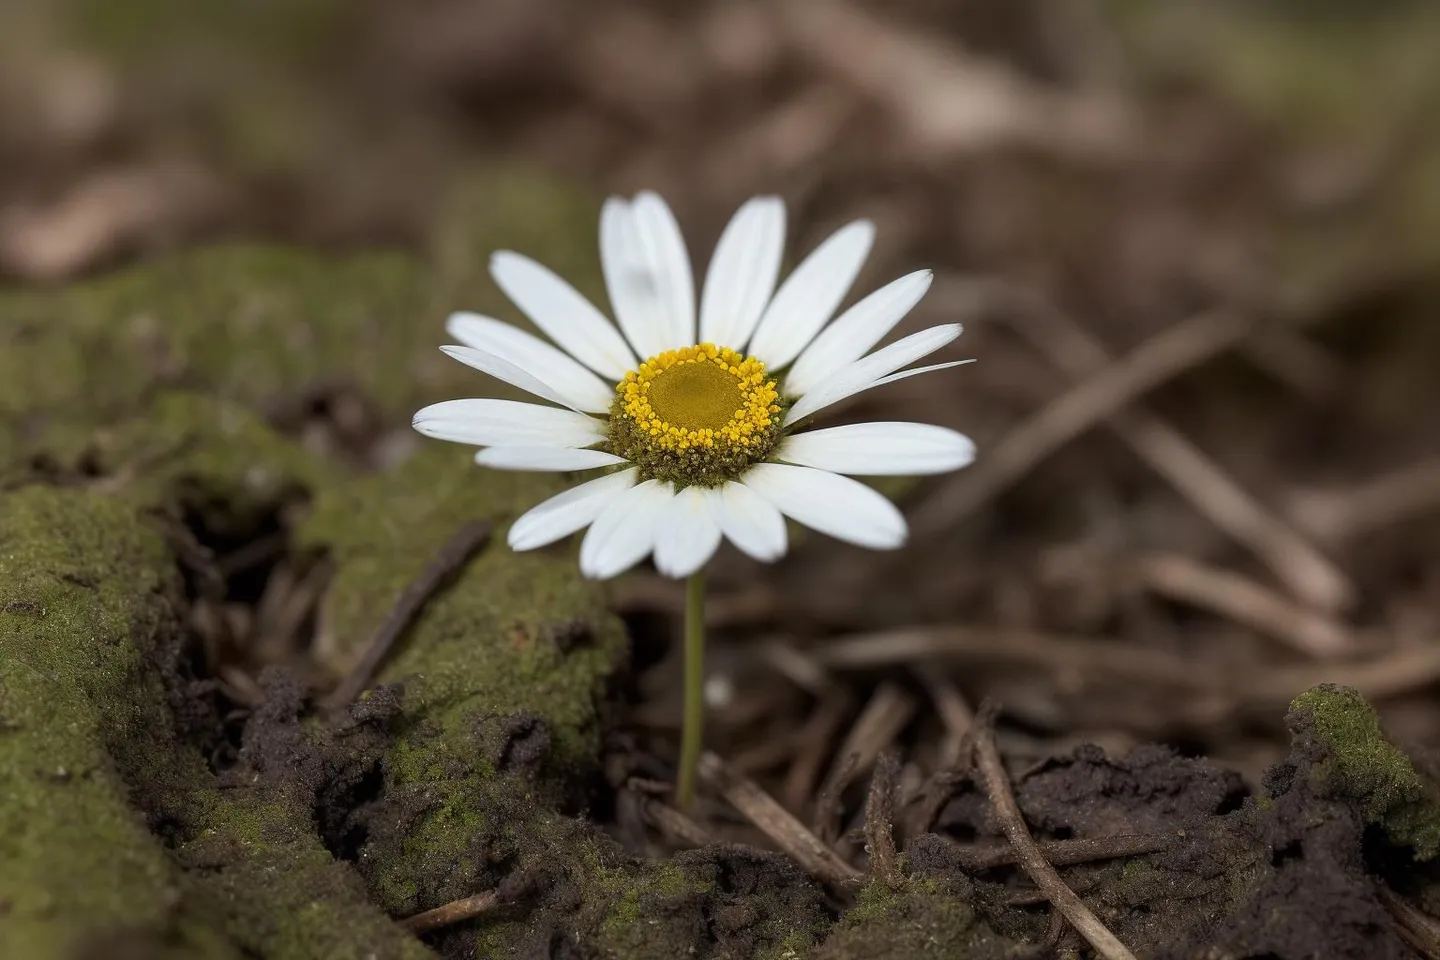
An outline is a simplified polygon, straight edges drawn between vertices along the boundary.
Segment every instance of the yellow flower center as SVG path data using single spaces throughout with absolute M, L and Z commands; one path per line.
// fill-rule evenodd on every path
M 735 477 L 770 452 L 778 438 L 782 408 L 775 380 L 767 378 L 763 362 L 708 343 L 666 352 L 648 359 L 619 382 L 611 419 L 610 446 L 618 454 L 638 464 L 646 475 L 678 483 L 714 485 Z

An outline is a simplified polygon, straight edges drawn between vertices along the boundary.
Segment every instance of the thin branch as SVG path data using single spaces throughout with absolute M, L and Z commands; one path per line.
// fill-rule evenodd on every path
M 1167 835 L 1126 834 L 1099 838 L 1084 838 L 1037 842 L 1037 846 L 1044 858 L 1053 866 L 1068 866 L 1102 860 L 1144 855 L 1162 851 L 1173 845 L 1175 837 Z M 1007 844 L 975 845 L 954 843 L 949 847 L 962 869 L 969 873 L 976 873 L 1016 863 L 1019 856 L 1015 846 Z
M 1376 529 L 1396 524 L 1425 513 L 1440 510 L 1440 457 L 1433 457 L 1376 477 L 1347 490 L 1309 491 L 1295 495 L 1288 512 L 1299 525 L 1323 542 L 1337 544 Z
M 412 933 L 419 935 L 472 918 L 480 916 L 498 907 L 501 902 L 498 891 L 492 890 L 446 904 L 440 907 L 398 921 L 401 926 Z
M 1205 667 L 1169 653 L 1123 641 L 1013 629 L 960 625 L 944 625 L 906 628 L 853 635 L 827 642 L 814 650 L 814 656 L 829 667 L 846 669 L 871 668 L 928 659 L 956 659 L 968 662 L 1013 663 L 1061 673 L 1074 672 L 1084 676 L 1108 676 L 1186 690 L 1219 690 L 1225 678 L 1217 673 L 1210 675 Z
M 1256 582 L 1235 572 L 1221 569 L 1182 555 L 1166 553 L 1146 556 L 1136 564 L 1140 578 L 1150 589 L 1171 599 L 1190 603 L 1228 617 L 1265 635 L 1281 641 L 1300 653 L 1317 658 L 1332 658 L 1356 651 L 1356 640 L 1347 629 L 1334 619 L 1297 604 Z
M 891 745 L 917 710 L 916 699 L 897 684 L 886 680 L 878 687 L 855 722 L 837 753 L 838 761 L 827 783 L 834 785 L 836 794 L 849 783 L 838 776 L 841 768 L 849 763 L 848 758 L 855 758 L 848 772 L 853 776 L 861 776 L 872 767 L 883 750 Z
M 795 744 L 795 755 L 781 788 L 781 795 L 788 809 L 799 812 L 810 802 L 825 761 L 831 754 L 830 747 L 852 707 L 851 697 L 843 685 L 836 684 L 833 691 L 825 695 L 797 734 Z
M 699 770 L 701 778 L 721 793 L 729 803 L 811 875 L 837 889 L 848 889 L 863 877 L 861 872 L 841 859 L 755 783 L 730 771 L 720 757 L 708 751 L 701 755 Z
M 642 796 L 640 804 L 641 813 L 645 820 L 657 829 L 669 839 L 691 847 L 704 847 L 714 842 L 716 838 L 687 815 L 652 798 Z
M 1402 939 L 1426 960 L 1440 960 L 1440 921 L 1421 911 L 1384 884 L 1380 882 L 1376 887 L 1382 904 L 1390 914 Z
M 834 843 L 840 838 L 843 813 L 842 792 L 854 779 L 858 757 L 855 753 L 839 754 L 837 765 L 818 791 L 813 814 L 813 832 L 825 843 Z
M 1354 599 L 1355 588 L 1344 572 L 1294 528 L 1267 509 L 1222 468 L 1168 422 L 1138 404 L 1111 412 L 1107 423 L 1144 460 L 1199 511 L 1234 540 L 1250 548 L 1301 600 L 1322 610 L 1342 609 Z M 955 295 L 964 294 L 984 308 L 1006 312 L 1016 330 L 1054 365 L 1077 382 L 1109 377 L 1118 364 L 1101 341 L 1050 302 L 1030 292 L 962 279 L 950 282 Z
M 1098 364 L 1029 418 L 1010 430 L 971 469 L 959 474 L 916 510 L 915 530 L 946 531 L 1026 476 L 1044 459 L 1140 397 L 1199 364 L 1234 347 L 1250 330 L 1249 324 L 1234 314 L 1208 311 L 1161 332 L 1123 358 Z
M 327 706 L 333 711 L 351 703 L 368 687 L 379 667 L 394 645 L 414 621 L 429 600 L 490 540 L 491 524 L 487 521 L 471 521 L 464 524 L 441 549 L 419 577 L 401 595 L 382 624 L 369 641 L 365 654 L 346 678 L 326 700 Z
M 934 663 L 921 663 L 911 669 L 927 690 L 945 729 L 945 735 L 940 747 L 939 768 L 946 769 L 956 766 L 960 762 L 964 739 L 974 724 L 975 716 L 964 696 L 950 679 L 943 674 Z
M 996 816 L 1005 835 L 1015 849 L 1017 862 L 1051 903 L 1104 960 L 1135 960 L 1134 955 L 1104 925 L 1059 876 L 1055 869 L 1045 858 L 1025 824 L 994 742 L 993 730 L 987 719 L 978 724 L 975 745 L 976 763 Z
M 898 753 L 892 748 L 884 751 L 878 759 L 872 780 L 865 812 L 865 834 L 871 874 L 892 888 L 898 887 L 903 880 L 894 835 L 894 809 L 899 770 Z

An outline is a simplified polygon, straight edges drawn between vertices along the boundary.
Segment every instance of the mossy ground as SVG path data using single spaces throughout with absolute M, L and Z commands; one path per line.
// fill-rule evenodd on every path
M 153 942 L 229 957 L 239 947 L 274 957 L 344 957 L 361 948 L 399 957 L 428 952 L 386 920 L 357 873 L 325 850 L 301 790 L 220 788 L 170 718 L 159 666 L 185 633 L 177 557 L 166 533 L 192 497 L 204 497 L 242 515 L 296 496 L 314 507 L 295 540 L 332 554 L 340 571 L 327 596 L 322 669 L 342 671 L 398 594 L 462 520 L 484 518 L 496 524 L 496 542 L 426 611 L 386 671 L 407 683 L 402 732 L 384 762 L 395 791 L 436 792 L 441 800 L 407 825 L 406 848 L 372 874 L 378 889 L 473 893 L 479 870 L 463 856 L 488 835 L 523 832 L 526 818 L 483 814 L 506 812 L 576 801 L 597 770 L 605 680 L 624 660 L 624 633 L 564 554 L 514 557 L 503 546 L 503 523 L 547 492 L 530 477 L 477 473 L 462 450 L 430 445 L 392 474 L 362 477 L 276 430 L 276 407 L 319 382 L 357 384 L 385 422 L 399 425 L 418 404 L 479 388 L 470 372 L 438 354 L 446 292 L 466 286 L 457 265 L 442 277 L 399 255 L 373 254 L 336 259 L 275 247 L 228 247 L 191 252 L 54 292 L 0 292 L 0 470 L 5 486 L 0 554 L 5 570 L 0 610 L 5 870 L 0 872 L 0 954 L 44 959 L 87 937 L 123 927 Z M 488 723 L 521 714 L 540 719 L 552 741 L 538 778 L 496 787 L 496 761 L 479 750 Z M 546 185 L 505 174 L 503 191 L 526 187 L 529 205 L 546 196 Z M 476 185 L 456 208 L 467 216 L 499 195 Z M 555 187 L 557 202 L 593 219 L 594 203 Z M 455 238 L 485 233 L 485 216 L 441 239 L 453 256 Z M 476 253 L 467 274 L 484 273 L 484 254 Z M 405 910 L 404 898 L 380 896 L 386 906 Z
M 1356 691 L 1328 684 L 1303 693 L 1292 702 L 1290 722 L 1298 734 L 1316 738 L 1326 755 L 1311 768 L 1311 776 L 1354 804 L 1366 822 L 1381 828 L 1392 843 L 1413 848 L 1417 860 L 1430 860 L 1440 853 L 1440 786 L 1418 771 L 1408 755 L 1386 737 L 1376 712 Z

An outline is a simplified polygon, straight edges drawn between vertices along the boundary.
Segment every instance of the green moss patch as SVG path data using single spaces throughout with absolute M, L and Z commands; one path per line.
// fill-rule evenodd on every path
M 1355 690 L 1328 684 L 1308 690 L 1293 701 L 1287 720 L 1293 730 L 1302 735 L 1310 729 L 1325 751 L 1325 758 L 1311 767 L 1311 776 L 1326 781 L 1355 806 L 1367 822 L 1381 827 L 1392 843 L 1412 846 L 1418 859 L 1428 860 L 1440 853 L 1440 787 L 1419 772 L 1406 754 L 1386 737 L 1375 711 Z

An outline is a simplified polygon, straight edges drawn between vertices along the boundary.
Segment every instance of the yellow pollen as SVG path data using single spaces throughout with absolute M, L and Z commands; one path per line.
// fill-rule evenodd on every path
M 745 357 L 733 350 L 707 343 L 662 353 L 645 361 L 616 387 L 621 410 L 655 448 L 672 451 L 719 447 L 742 448 L 770 443 L 776 416 L 780 411 L 775 381 L 766 378 L 764 363 L 752 357 Z

